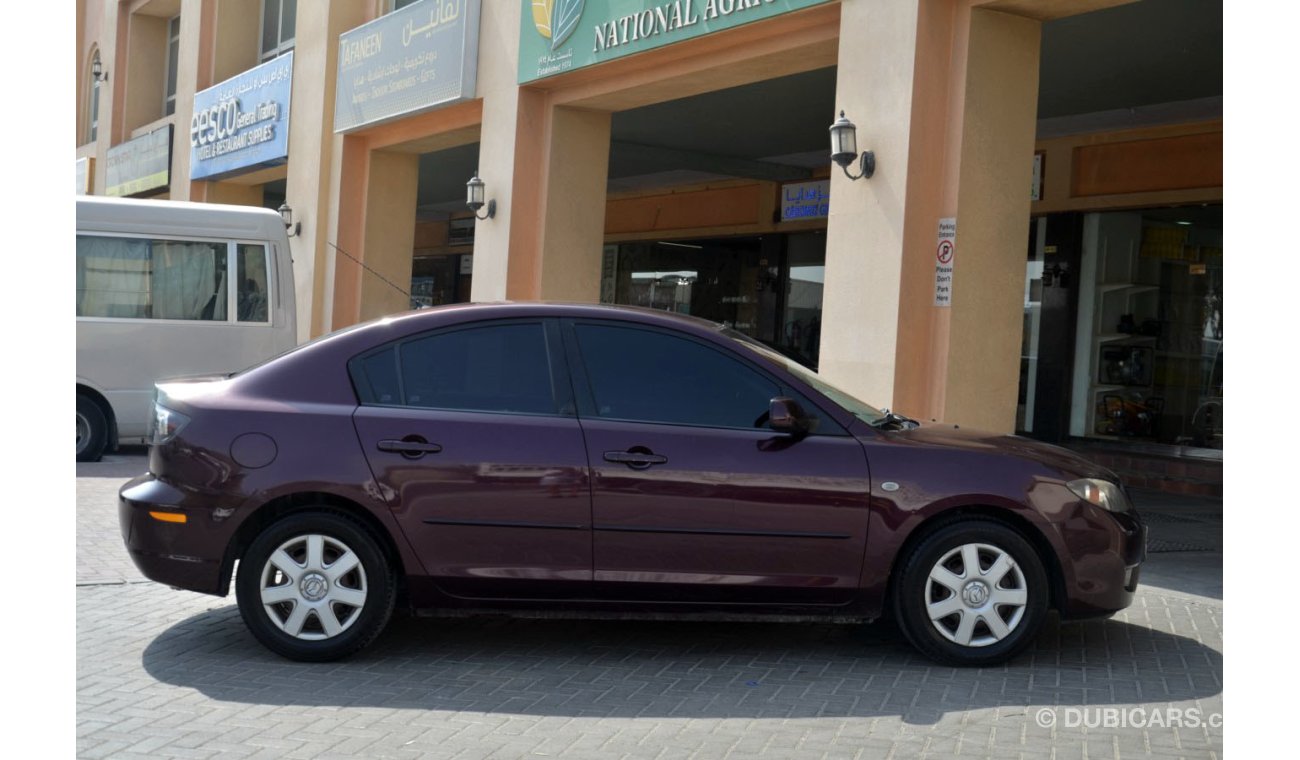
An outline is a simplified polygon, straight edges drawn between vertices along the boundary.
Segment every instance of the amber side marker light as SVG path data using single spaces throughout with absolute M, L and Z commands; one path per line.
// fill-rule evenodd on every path
M 150 516 L 159 521 L 183 524 L 187 522 L 187 515 L 180 513 L 153 511 L 149 511 Z

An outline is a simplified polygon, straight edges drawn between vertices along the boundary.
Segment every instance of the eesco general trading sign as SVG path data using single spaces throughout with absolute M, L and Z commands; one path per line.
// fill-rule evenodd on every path
M 519 83 L 524 83 L 636 53 L 828 2 L 819 0 L 521 0 L 523 6 L 519 64 Z
M 288 149 L 288 130 L 294 55 L 291 51 L 195 95 L 193 112 L 188 135 L 191 148 L 191 180 L 215 179 L 286 162 Z

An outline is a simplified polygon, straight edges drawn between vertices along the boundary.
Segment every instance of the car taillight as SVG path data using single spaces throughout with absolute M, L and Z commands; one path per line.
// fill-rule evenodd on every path
M 190 418 L 180 413 L 155 403 L 149 440 L 150 445 L 162 445 L 170 442 L 190 422 Z

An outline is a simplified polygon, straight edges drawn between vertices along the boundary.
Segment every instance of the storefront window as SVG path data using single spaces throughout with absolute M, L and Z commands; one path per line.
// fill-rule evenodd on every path
M 602 262 L 602 302 L 634 305 L 692 315 L 721 323 L 774 347 L 803 364 L 816 368 L 819 352 L 825 253 L 824 234 L 812 233 L 700 240 L 635 242 L 607 246 Z
M 452 255 L 418 256 L 414 258 L 410 293 L 412 309 L 469 301 L 471 255 Z
M 1087 215 L 1085 222 L 1082 282 L 1076 350 L 1072 430 L 1078 436 L 1222 449 L 1222 415 L 1223 279 L 1221 206 Z

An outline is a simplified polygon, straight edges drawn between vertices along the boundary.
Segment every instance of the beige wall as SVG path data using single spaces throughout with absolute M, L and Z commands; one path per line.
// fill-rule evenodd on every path
M 131 133 L 143 126 L 163 118 L 162 105 L 163 101 L 164 77 L 167 61 L 167 19 L 132 12 L 128 24 L 128 46 L 126 75 L 124 83 L 125 97 L 122 126 L 126 133 Z
M 213 33 L 215 43 L 212 54 L 212 79 L 206 86 L 224 81 L 257 65 L 260 46 L 259 36 L 262 4 L 261 0 L 218 0 L 214 15 L 215 29 Z M 309 7 L 300 7 L 298 15 L 300 21 L 307 21 L 318 14 Z M 326 3 L 320 3 L 318 8 L 324 8 Z

